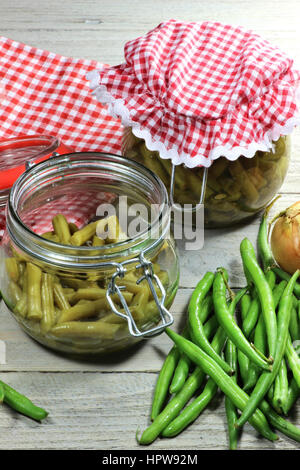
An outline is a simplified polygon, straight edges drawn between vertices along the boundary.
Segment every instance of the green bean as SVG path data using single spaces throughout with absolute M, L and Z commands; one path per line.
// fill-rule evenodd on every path
M 181 353 L 181 356 L 176 367 L 170 387 L 170 393 L 178 393 L 184 384 L 189 372 L 190 368 L 191 362 L 187 356 Z M 201 322 L 204 323 L 212 310 L 213 306 L 212 296 L 209 295 L 203 300 L 201 308 L 198 313 L 200 317 Z M 187 337 L 187 331 L 183 336 Z
M 245 384 L 247 381 L 249 369 L 250 362 L 248 356 L 246 356 L 243 352 L 238 349 L 237 351 L 237 355 L 239 368 L 240 377 L 243 384 Z
M 290 368 L 292 370 L 293 376 L 295 379 L 299 387 L 300 387 L 300 359 L 293 346 L 292 341 L 290 335 L 289 335 L 287 339 L 285 354 L 287 360 Z
M 287 436 L 299 442 L 300 442 L 300 429 L 277 414 L 266 401 L 267 400 L 262 400 L 260 407 L 262 411 L 266 416 L 271 425 L 276 429 L 280 431 Z
M 70 232 L 71 235 L 79 230 L 76 224 L 72 222 L 69 222 L 68 224 Z
M 287 369 L 285 359 L 283 358 L 280 365 L 279 370 L 274 382 L 274 392 L 273 399 L 276 409 L 282 409 L 282 404 L 287 400 L 288 392 L 288 386 Z
M 154 397 L 152 403 L 151 416 L 151 420 L 153 420 L 157 417 L 161 410 L 166 399 L 171 378 L 172 378 L 176 365 L 180 356 L 180 353 L 177 346 L 173 346 L 166 357 L 162 367 L 159 374 L 154 392 Z
M 254 338 L 254 346 L 264 354 L 266 354 L 267 349 L 266 344 L 266 333 L 263 316 L 261 314 L 255 329 Z M 249 368 L 248 375 L 246 382 L 244 385 L 244 390 L 246 391 L 252 389 L 255 385 L 258 379 L 260 372 L 259 368 L 254 364 L 252 363 Z
M 240 246 L 240 250 L 244 268 L 249 274 L 257 290 L 260 301 L 266 329 L 270 359 L 274 359 L 276 349 L 277 331 L 277 323 L 272 290 L 266 279 L 266 278 L 256 259 L 255 251 L 250 241 L 245 237 Z
M 170 423 L 175 419 L 182 409 L 200 387 L 205 377 L 204 373 L 200 367 L 196 367 L 193 372 L 192 372 L 179 392 L 173 397 L 148 428 L 144 431 L 140 440 L 140 444 L 149 444 L 155 440 L 168 425 Z M 205 330 L 205 335 L 209 338 L 215 329 L 216 323 L 212 320 L 217 320 L 213 317 L 207 321 L 204 326 Z M 220 335 L 219 328 L 213 339 L 212 344 L 215 348 L 221 348 L 224 344 L 220 345 Z
M 17 282 L 18 282 L 19 278 L 19 272 L 18 263 L 15 257 L 10 257 L 5 259 L 5 264 L 7 273 L 12 281 Z
M 298 314 L 296 309 L 294 305 L 291 311 L 291 317 L 289 326 L 289 330 L 291 337 L 292 341 L 294 341 L 300 339 L 299 331 Z
M 247 380 L 250 361 L 248 357 L 243 352 L 238 349 L 237 350 L 237 359 L 239 367 L 240 376 L 243 383 L 244 385 Z M 245 294 L 241 300 L 241 317 L 243 325 L 244 325 L 250 308 L 251 308 L 252 302 L 251 295 L 249 294 Z M 244 329 L 244 334 L 247 336 Z
M 16 282 L 12 281 L 10 281 L 9 286 L 9 293 L 12 300 L 13 305 L 16 305 L 18 301 L 20 301 L 23 293 L 22 290 Z
M 210 402 L 215 395 L 218 389 L 218 387 L 215 382 L 211 379 L 209 379 L 206 384 L 201 394 L 176 417 L 163 430 L 161 434 L 164 437 L 173 437 L 177 435 L 181 432 L 191 423 L 196 419 Z
M 66 310 L 63 310 L 59 319 L 59 323 L 63 323 L 68 322 L 75 320 L 80 320 L 84 318 L 87 318 L 99 315 L 99 312 L 103 310 L 109 310 L 109 304 L 106 297 L 94 301 L 90 300 L 82 300 L 81 303 L 79 302 L 73 306 Z
M 265 345 L 266 338 L 265 333 L 265 328 L 262 316 L 259 313 L 261 308 L 259 298 L 258 300 L 257 293 L 249 309 L 249 314 L 243 322 L 243 330 L 247 339 L 256 323 L 256 326 L 254 336 L 254 344 L 257 349 L 262 351 L 264 355 L 268 354 Z M 273 290 L 274 308 L 276 308 L 286 285 L 285 281 L 276 286 L 275 287 L 276 274 L 269 270 L 266 274 L 267 281 Z M 260 372 L 259 368 L 252 362 L 248 367 L 247 374 L 241 370 L 242 374 L 247 377 L 243 381 L 245 391 L 249 390 L 255 386 Z M 243 368 L 243 362 L 240 361 Z M 257 321 L 258 315 L 260 320 Z M 270 275 L 271 272 L 274 275 Z M 241 355 L 240 351 L 238 354 Z
M 286 416 L 298 398 L 300 394 L 300 388 L 297 383 L 294 377 L 292 377 L 288 387 L 288 392 L 286 400 L 282 403 L 282 408 L 283 411 Z
M 26 397 L 15 390 L 4 382 L 0 381 L 0 386 L 2 386 L 4 390 L 4 402 L 17 411 L 35 420 L 40 421 L 47 417 L 48 412 L 41 408 L 35 405 Z
M 278 267 L 271 268 L 279 278 L 286 281 L 287 282 L 290 280 L 291 276 L 291 275 L 287 273 L 280 268 Z M 300 295 L 300 283 L 298 282 L 296 282 L 294 286 L 294 293 L 299 299 Z
M 273 382 L 277 374 L 287 345 L 289 321 L 290 317 L 290 312 L 293 301 L 292 293 L 293 293 L 294 285 L 300 273 L 297 270 L 288 283 L 280 300 L 278 314 L 278 324 L 277 345 L 274 363 L 273 364 L 273 369 L 271 373 L 262 373 L 257 382 L 255 387 L 252 392 L 248 402 L 237 423 L 238 426 L 242 426 L 257 408 Z
M 266 339 L 266 332 L 263 317 L 261 314 L 255 330 L 255 338 L 254 343 L 257 349 L 261 350 L 265 354 L 267 354 Z M 257 381 L 260 373 L 259 369 L 252 363 L 249 368 L 248 375 L 244 388 L 245 391 L 253 388 Z M 279 303 L 281 297 L 287 284 L 287 281 L 282 281 L 273 289 L 274 308 L 276 309 Z
M 70 238 L 69 243 L 74 246 L 80 246 L 84 244 L 85 243 L 96 234 L 96 230 L 98 222 L 99 221 L 94 221 L 96 222 L 91 222 L 90 224 L 86 225 L 78 231 L 74 232 Z
M 14 309 L 15 312 L 24 318 L 27 316 L 28 308 L 28 301 L 27 284 L 28 286 L 27 279 L 28 279 L 27 274 L 27 269 L 26 269 L 23 276 L 23 282 L 22 293 L 21 297 L 17 302 Z
M 55 323 L 55 310 L 54 306 L 53 283 L 53 276 L 48 273 L 42 273 L 41 295 L 42 303 L 42 309 L 41 330 L 47 332 L 48 332 Z
M 62 287 L 60 283 L 55 282 L 53 287 L 54 293 L 54 299 L 55 303 L 60 310 L 67 310 L 71 307 L 70 304 L 67 299 Z
M 225 399 L 225 409 L 226 413 L 228 430 L 229 442 L 229 450 L 236 450 L 238 441 L 239 429 L 235 425 L 237 421 L 238 417 L 238 413 L 236 408 L 234 404 L 226 394 Z M 230 366 L 235 372 L 233 379 L 236 383 L 237 379 L 236 375 L 237 367 L 237 349 L 233 342 L 229 340 L 226 345 L 225 352 L 225 357 Z
M 41 320 L 42 316 L 41 293 L 41 286 L 42 272 L 40 268 L 32 263 L 28 262 L 27 265 L 27 287 L 28 307 L 28 311 L 27 315 L 28 319 Z
M 260 311 L 261 308 L 260 303 L 258 296 L 256 292 L 254 292 L 252 301 L 249 308 L 247 315 L 243 320 L 242 323 L 242 329 L 244 333 L 247 338 L 251 335 L 250 334 L 255 327 Z
M 108 340 L 115 339 L 117 333 L 121 326 L 122 325 L 116 324 L 108 323 L 101 320 L 95 321 L 71 321 L 58 324 L 50 330 L 51 335 L 58 337 L 64 337 L 73 339 L 78 337 L 104 339 Z
M 69 225 L 64 215 L 60 214 L 56 214 L 52 219 L 52 223 L 54 230 L 55 234 L 58 236 L 60 243 L 65 244 L 70 244 L 70 240 L 71 236 L 70 229 Z
M 202 305 L 202 301 L 204 300 L 212 286 L 214 278 L 214 274 L 208 271 L 199 282 L 194 290 L 190 299 L 188 309 L 192 311 L 196 317 L 201 318 Z
M 193 343 L 187 340 L 168 328 L 166 328 L 166 332 L 168 335 L 180 349 L 186 353 L 190 358 L 196 364 L 215 381 L 219 388 L 230 398 L 237 408 L 243 410 L 245 407 L 249 398 L 247 394 L 235 383 L 229 375 L 225 373 L 221 367 L 208 355 L 203 350 Z M 264 415 L 260 410 L 256 410 L 254 414 L 250 418 L 249 422 L 265 437 L 270 440 L 276 440 L 277 436 L 272 432 Z
M 277 306 L 278 307 L 280 300 L 287 285 L 287 282 L 283 280 L 277 285 L 275 287 L 273 291 L 274 306 L 276 310 Z
M 71 295 L 69 301 L 72 305 L 82 299 L 87 300 L 97 300 L 101 298 L 105 298 L 106 294 L 106 289 L 102 288 L 98 287 L 94 287 L 80 288 Z M 136 286 L 139 288 L 135 291 L 138 292 L 142 289 L 141 288 L 140 286 Z
M 221 326 L 223 327 L 231 341 L 254 362 L 263 369 L 270 370 L 271 366 L 254 350 L 230 313 L 226 301 L 226 286 L 223 277 L 223 271 L 219 270 L 216 274 L 213 286 L 213 297 L 215 313 Z
M 250 306 L 252 302 L 251 295 L 246 293 L 242 298 L 240 303 L 242 320 L 244 320 L 246 317 L 248 313 Z
M 199 310 L 201 307 L 201 303 L 211 288 L 214 281 L 214 274 L 209 272 L 208 272 L 197 285 L 193 293 L 188 307 L 189 319 L 189 323 L 192 337 L 194 342 L 200 346 L 208 354 L 223 368 L 226 373 L 231 373 L 231 369 L 228 365 L 214 350 L 204 334 L 203 325 L 199 314 Z
M 276 274 L 271 270 L 269 270 L 265 273 L 265 277 L 269 285 L 272 290 L 275 288 L 276 284 Z
M 268 223 L 267 221 L 269 212 L 275 201 L 279 198 L 277 197 L 269 204 L 265 210 L 263 215 L 261 221 L 258 234 L 258 250 L 262 263 L 265 273 L 267 270 L 275 265 L 274 257 L 273 256 L 272 251 L 268 242 Z
M 190 369 L 191 365 L 191 361 L 189 359 L 185 354 L 181 354 L 181 356 L 176 367 L 172 381 L 169 389 L 171 394 L 178 393 L 184 384 L 188 376 Z

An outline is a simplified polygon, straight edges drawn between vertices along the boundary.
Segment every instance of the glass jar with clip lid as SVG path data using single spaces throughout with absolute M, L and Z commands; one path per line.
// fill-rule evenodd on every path
M 70 353 L 101 354 L 124 348 L 143 338 L 161 333 L 165 327 L 172 324 L 173 318 L 169 311 L 178 287 L 179 275 L 178 259 L 175 245 L 169 234 L 170 212 L 167 192 L 161 181 L 150 171 L 141 165 L 118 156 L 96 152 L 82 152 L 55 157 L 31 167 L 20 176 L 11 189 L 7 206 L 7 222 L 1 249 L 1 289 L 4 301 L 19 324 L 28 334 L 41 343 L 56 350 Z M 142 230 L 133 230 L 138 223 L 133 213 L 138 202 L 138 209 L 144 208 Z M 128 212 L 128 226 L 122 226 L 125 210 L 121 203 L 121 197 L 126 197 Z

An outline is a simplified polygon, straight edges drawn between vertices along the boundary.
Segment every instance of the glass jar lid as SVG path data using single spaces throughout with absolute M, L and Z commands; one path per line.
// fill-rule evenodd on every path
M 31 136 L 22 136 L 5 140 L 0 142 L 0 165 L 1 169 L 0 176 L 0 198 L 2 192 L 9 190 L 18 177 L 23 173 L 28 166 L 32 165 L 52 156 L 65 153 L 72 151 L 60 143 L 59 139 L 53 136 L 43 135 L 33 135 Z
M 5 207 L 9 194 L 11 188 L 19 176 L 29 167 L 50 157 L 63 154 L 70 153 L 72 150 L 61 143 L 59 139 L 53 136 L 43 135 L 34 135 L 26 136 L 21 136 L 0 141 L 0 225 L 0 241 L 5 227 Z

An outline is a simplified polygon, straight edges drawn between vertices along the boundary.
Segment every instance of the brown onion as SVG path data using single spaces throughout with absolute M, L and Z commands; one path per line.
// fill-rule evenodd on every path
M 280 213 L 273 227 L 271 235 L 271 247 L 274 258 L 280 267 L 288 273 L 293 274 L 298 269 L 300 269 L 300 201 L 298 201 L 285 210 L 284 212 Z

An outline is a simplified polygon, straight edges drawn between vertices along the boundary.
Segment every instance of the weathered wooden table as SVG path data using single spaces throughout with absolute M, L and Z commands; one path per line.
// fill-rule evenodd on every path
M 61 356 L 40 346 L 21 331 L 2 303 L 0 315 L 0 338 L 6 347 L 6 360 L 1 366 L 1 377 L 50 411 L 50 416 L 40 425 L 6 408 L 0 410 L 0 449 L 140 449 L 135 440 L 135 434 L 138 427 L 142 429 L 148 425 L 151 401 L 157 374 L 172 342 L 164 335 L 145 341 L 127 352 L 104 359 L 84 361 Z M 293 57 L 298 68 L 300 64 L 299 0 L 264 0 L 205 0 L 201 1 L 159 0 L 145 1 L 71 0 L 43 2 L 36 0 L 19 0 L 15 2 L 0 0 L 1 18 L 0 35 L 68 56 L 96 59 L 103 63 L 117 64 L 123 61 L 123 46 L 126 41 L 144 33 L 164 20 L 173 18 L 191 21 L 216 20 L 245 26 L 252 29 L 278 45 Z M 259 221 L 255 220 L 249 225 L 229 230 L 206 231 L 204 248 L 197 252 L 186 252 L 179 246 L 181 273 L 180 287 L 172 309 L 176 320 L 175 327 L 186 311 L 187 303 L 193 288 L 206 270 L 212 270 L 221 264 L 228 269 L 232 286 L 239 287 L 244 283 L 238 245 L 245 235 L 255 244 Z M 174 439 L 158 439 L 150 449 L 227 449 L 226 420 L 223 401 L 218 399 L 198 420 L 183 433 Z M 281 209 L 300 198 L 300 134 L 297 130 L 294 135 L 292 160 L 277 209 Z M 275 444 L 271 444 L 257 435 L 250 426 L 246 425 L 239 444 L 241 449 L 293 449 L 299 446 L 284 436 Z M 300 424 L 299 407 L 293 414 L 292 419 Z

